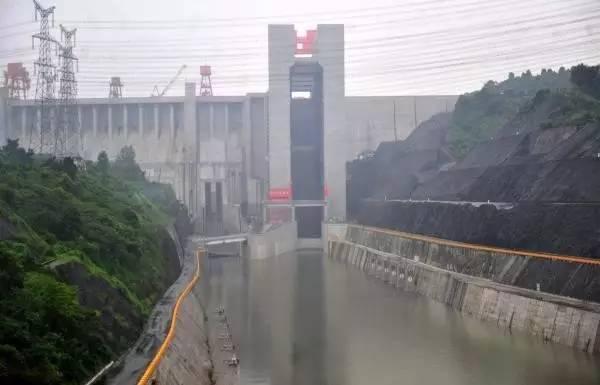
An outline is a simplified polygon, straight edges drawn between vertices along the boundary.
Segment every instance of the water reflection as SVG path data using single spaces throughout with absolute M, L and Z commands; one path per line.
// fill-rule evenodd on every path
M 457 385 L 505 385 L 509 384 L 554 385 L 564 384 L 595 385 L 600 383 L 600 359 L 561 346 L 546 344 L 527 336 L 507 334 L 493 325 L 465 317 L 441 304 L 396 290 L 351 267 L 331 261 L 315 253 L 301 253 L 264 260 L 250 260 L 243 258 L 229 258 L 209 260 L 204 281 L 205 300 L 210 310 L 222 303 L 227 310 L 236 342 L 241 345 L 241 384 L 305 385 L 432 384 Z
M 295 289 L 293 295 L 293 317 L 292 321 L 293 327 L 292 354 L 291 358 L 293 375 L 291 383 L 295 385 L 312 384 L 325 384 L 326 369 L 324 365 L 327 348 L 327 340 L 324 335 L 325 325 L 324 293 L 322 259 L 317 253 L 300 253 L 296 259 L 296 270 L 294 275 Z

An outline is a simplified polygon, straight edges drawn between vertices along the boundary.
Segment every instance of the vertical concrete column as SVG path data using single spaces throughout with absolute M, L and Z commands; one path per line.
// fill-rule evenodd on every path
M 413 96 L 413 131 L 418 126 L 418 122 L 417 105 L 417 96 Z
M 199 137 L 197 131 L 196 94 L 196 83 L 186 83 L 185 88 L 184 111 L 184 135 L 185 151 L 188 161 L 198 161 L 197 150 L 198 145 L 197 142 Z
M 253 148 L 251 142 L 252 117 L 251 114 L 251 98 L 247 97 L 243 102 L 242 113 L 242 125 L 240 139 L 242 154 L 242 172 L 240 176 L 240 203 L 245 202 L 249 202 L 251 196 L 254 197 L 256 195 L 252 189 L 254 185 L 250 177 L 251 173 L 251 167 L 253 156 Z
M 200 215 L 202 209 L 206 209 L 206 195 L 204 189 L 204 183 L 205 175 L 203 175 L 202 171 L 202 167 L 199 167 L 198 176 L 198 190 L 196 194 L 197 195 L 197 199 L 198 215 Z
M 225 176 L 221 181 L 221 196 L 222 194 L 221 201 L 223 205 L 223 206 L 227 206 L 231 201 L 230 200 L 230 196 L 231 192 L 230 189 L 230 185 L 231 179 L 229 175 L 230 170 L 226 167 L 224 171 L 226 175 Z
M 82 109 L 81 105 L 77 105 L 77 137 L 76 141 L 77 149 L 83 151 L 83 139 L 82 132 L 83 134 L 82 123 Z
M 93 137 L 97 137 L 98 121 L 97 105 L 93 105 L 92 108 L 92 125 Z
M 129 138 L 128 137 L 128 111 L 127 104 L 123 104 L 123 131 L 125 139 Z
M 142 104 L 138 104 L 138 112 L 139 130 L 139 134 L 140 138 L 143 137 L 144 125 L 143 106 Z
M 0 146 L 5 144 L 6 141 L 9 136 L 9 121 L 12 119 L 9 119 L 9 111 L 7 103 L 8 97 L 8 90 L 5 86 L 0 89 Z
M 112 105 L 108 105 L 107 107 L 108 111 L 108 135 L 109 139 L 112 139 L 113 135 L 112 118 Z
M 78 135 L 81 135 L 82 129 L 82 109 L 81 105 L 78 105 L 77 108 L 77 119 Z
M 26 124 L 27 110 L 28 109 L 24 107 L 22 108 L 21 109 L 21 138 L 24 138 L 21 140 L 25 140 L 27 131 Z
M 41 132 L 40 134 L 41 128 L 41 120 L 42 116 L 41 112 L 41 108 L 37 107 L 36 109 L 35 107 L 35 112 L 36 116 L 34 124 L 34 130 L 31 130 L 39 137 L 36 139 L 40 139 L 41 137 Z
M 293 25 L 268 25 L 269 63 L 268 136 L 269 187 L 287 187 L 291 184 L 290 119 L 290 84 L 289 79 L 290 69 L 295 60 L 296 38 L 296 33 Z
M 169 108 L 170 116 L 170 138 L 174 138 L 175 136 L 175 109 L 174 104 L 170 104 L 170 110 Z
M 187 193 L 192 187 L 196 192 L 195 196 L 197 197 L 199 187 L 197 182 L 197 172 L 199 160 L 199 136 L 197 131 L 196 94 L 196 83 L 190 82 L 185 84 L 184 113 L 183 135 L 182 137 L 184 145 L 182 162 L 191 164 L 195 170 L 193 174 L 196 178 L 186 178 L 187 185 L 184 189 L 184 196 L 187 196 Z M 193 215 L 198 215 L 198 209 L 189 202 L 189 207 Z
M 211 138 L 211 139 L 215 137 L 214 128 L 214 105 L 215 104 L 211 103 L 209 105 L 209 138 Z
M 323 110 L 324 132 L 324 169 L 325 183 L 329 191 L 328 204 L 328 215 L 331 217 L 346 218 L 346 179 L 345 162 L 349 159 L 346 150 L 349 146 L 345 128 L 345 121 L 344 46 L 344 26 L 340 24 L 317 25 L 317 44 L 316 57 L 323 70 Z
M 155 139 L 159 137 L 159 115 L 158 104 L 155 103 L 153 106 L 154 126 Z
M 48 111 L 49 123 L 51 130 L 54 134 L 55 130 L 57 121 L 57 109 L 55 105 L 53 107 L 52 105 L 48 107 Z M 47 145 L 50 143 L 44 143 Z M 50 140 L 49 137 L 48 140 Z
M 226 102 L 225 107 L 225 131 L 226 129 L 224 137 L 225 136 L 227 139 L 227 135 L 228 137 L 230 131 L 229 126 L 229 108 L 230 104 Z M 227 144 L 227 141 L 226 142 Z

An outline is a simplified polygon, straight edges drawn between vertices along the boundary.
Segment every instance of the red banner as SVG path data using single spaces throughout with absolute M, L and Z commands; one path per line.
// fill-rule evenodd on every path
M 269 200 L 280 201 L 289 201 L 291 198 L 291 188 L 289 187 L 283 187 L 279 188 L 271 188 L 268 193 L 268 198 Z

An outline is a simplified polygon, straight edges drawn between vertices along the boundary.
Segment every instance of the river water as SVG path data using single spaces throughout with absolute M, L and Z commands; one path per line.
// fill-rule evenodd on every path
M 234 341 L 240 347 L 240 384 L 309 385 L 499 385 L 511 384 L 528 385 L 600 385 L 600 359 L 566 347 L 545 343 L 529 336 L 512 334 L 491 324 L 464 316 L 442 304 L 417 295 L 400 291 L 350 266 L 329 259 L 316 252 L 300 252 L 262 260 L 250 260 L 246 258 L 221 258 L 207 260 L 203 279 L 205 302 L 210 312 L 220 305 L 224 306 L 231 325 Z

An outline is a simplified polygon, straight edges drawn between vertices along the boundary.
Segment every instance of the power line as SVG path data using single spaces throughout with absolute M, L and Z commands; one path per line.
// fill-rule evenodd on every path
M 548 56 L 548 60 L 545 64 L 545 67 L 556 67 L 564 64 L 564 59 L 557 55 L 549 52 L 544 56 Z M 256 77 L 249 77 L 250 81 L 242 81 L 242 79 L 238 79 L 234 81 L 223 81 L 219 83 L 220 85 L 243 84 L 257 84 L 262 82 L 257 81 Z M 397 72 L 392 70 L 387 72 L 387 70 L 376 74 L 363 77 L 365 82 L 371 82 L 374 77 L 381 76 L 386 76 Z M 435 75 L 445 75 L 445 71 L 432 71 L 423 73 L 421 77 L 425 77 L 435 79 L 440 79 L 440 77 Z M 471 79 L 473 76 L 463 73 L 453 77 L 442 77 L 443 80 Z M 130 84 L 132 85 L 148 85 L 152 84 L 150 80 L 132 80 Z M 515 68 L 503 66 L 501 70 L 505 74 L 516 69 Z M 581 58 L 585 60 L 589 60 L 598 58 L 598 55 L 588 56 Z M 538 62 L 533 59 L 525 62 L 527 67 Z M 283 77 L 279 78 L 275 78 L 275 82 L 283 82 L 287 81 L 287 77 Z M 410 81 L 418 80 L 421 76 L 411 74 Z M 101 80 L 96 81 L 92 80 L 86 82 L 101 84 Z M 342 76 L 339 74 L 335 74 L 329 73 L 328 77 Z M 265 76 L 265 85 L 268 80 Z M 412 84 L 420 84 L 415 82 Z M 386 82 L 389 84 L 392 82 Z
M 442 69 L 441 71 L 430 71 L 420 74 L 411 75 L 411 80 L 413 83 L 419 79 L 424 78 L 430 82 L 434 79 L 440 78 L 439 74 L 443 80 L 441 84 L 447 83 L 457 79 L 473 79 L 472 75 L 464 74 L 454 77 L 449 77 L 447 72 Z M 224 87 L 239 85 L 247 86 L 253 84 L 259 84 L 263 87 L 267 85 L 266 76 L 263 82 L 257 82 L 255 77 L 251 77 L 255 80 L 248 80 L 241 78 L 237 80 L 223 80 L 218 83 Z M 372 81 L 373 76 L 387 76 L 399 72 L 395 70 L 390 71 L 382 71 L 362 80 L 358 79 L 351 80 L 350 84 L 359 84 Z M 559 55 L 554 55 L 544 62 L 545 66 L 556 66 L 569 64 Z M 137 86 L 146 85 L 150 88 L 153 82 L 138 81 L 136 80 L 131 82 L 130 90 Z M 597 56 L 589 56 L 585 57 L 581 56 L 579 60 L 571 62 L 575 64 L 580 61 L 593 60 L 597 60 Z M 411 82 L 404 81 L 404 83 L 387 79 L 386 85 L 406 84 L 410 86 Z M 521 64 L 527 66 L 538 64 L 538 58 L 534 61 L 529 61 Z M 516 70 L 515 66 L 502 68 L 503 73 Z M 104 82 L 99 82 L 84 80 L 85 84 L 101 84 Z M 588 51 L 581 50 L 575 53 L 584 53 Z M 287 81 L 283 79 L 275 79 L 275 81 Z M 342 75 L 330 74 L 333 77 Z
M 448 45 L 452 43 L 477 47 L 478 43 L 485 44 L 487 38 L 495 38 L 500 34 L 503 38 L 500 42 L 510 42 L 510 35 L 532 31 L 540 32 L 547 29 L 570 26 L 598 19 L 597 15 L 589 13 L 584 17 L 573 20 L 562 21 L 565 15 L 554 12 L 548 12 L 545 17 L 543 13 L 537 12 L 533 18 L 527 18 L 509 23 L 497 23 L 477 28 L 476 34 L 457 34 L 462 31 L 472 32 L 472 26 L 445 29 L 377 38 L 357 40 L 356 44 L 351 43 L 344 49 L 351 59 L 346 61 L 346 65 L 353 64 L 368 63 L 375 58 L 383 57 L 385 60 L 377 60 L 377 64 L 384 69 L 389 69 L 394 72 L 407 68 L 407 72 L 414 71 L 418 73 L 428 69 L 435 69 L 442 68 L 446 64 L 445 70 L 456 71 L 466 65 L 472 64 L 469 60 L 479 63 L 485 61 L 485 55 L 451 56 L 445 62 L 434 60 L 426 61 L 427 58 L 445 58 L 445 53 L 456 51 L 458 47 L 449 47 L 423 54 L 403 55 L 398 59 L 386 60 L 382 53 L 394 54 L 402 50 L 407 50 L 426 36 L 432 39 L 431 47 Z M 231 57 L 230 62 L 236 66 L 227 65 L 226 72 L 221 79 L 225 79 L 238 68 L 244 68 L 246 76 L 236 78 L 244 79 L 253 72 L 248 72 L 248 64 L 253 63 L 263 64 L 266 59 L 252 60 L 254 47 L 246 45 L 240 49 L 250 53 L 245 55 L 232 45 L 244 39 L 239 39 L 231 39 L 226 48 L 236 52 L 231 54 L 213 55 L 207 54 L 206 50 L 194 55 L 165 55 L 156 57 L 155 55 L 134 55 L 144 48 L 140 43 L 135 47 L 120 46 L 115 45 L 116 49 L 128 49 L 130 55 L 101 57 L 90 57 L 90 67 L 103 71 L 102 63 L 145 63 L 144 68 L 136 69 L 136 73 L 142 73 L 146 70 L 151 71 L 156 71 L 148 60 L 149 56 L 153 59 L 151 63 L 158 63 L 165 64 L 171 61 L 179 61 L 183 59 L 187 62 L 189 58 L 224 57 Z M 411 64 L 400 64 L 410 57 L 423 59 L 419 69 L 411 68 Z M 352 59 L 352 53 L 364 53 L 365 49 L 378 51 L 379 55 L 366 55 Z M 528 55 L 512 55 L 512 50 L 507 53 L 500 53 L 508 60 L 515 60 Z M 582 40 L 580 36 L 574 36 L 572 44 L 592 44 L 596 42 Z M 364 28 L 380 28 L 378 24 L 368 24 L 359 27 Z M 551 21 L 555 22 L 529 26 L 528 23 L 535 23 L 540 21 Z M 372 75 L 381 77 L 387 74 L 375 71 Z M 264 52 L 265 45 L 257 47 Z M 496 38 L 494 49 L 498 50 Z M 335 49 L 328 53 L 337 54 Z M 564 50 L 565 55 L 573 52 Z M 169 52 L 173 52 L 174 47 L 170 47 Z M 408 44 L 398 45 L 403 41 Z M 537 41 L 536 45 L 545 43 Z M 561 30 L 561 37 L 565 36 Z M 90 43 L 91 48 L 96 48 Z
M 396 12 L 384 12 L 379 14 L 371 15 L 365 14 L 368 9 L 360 10 L 360 14 L 355 17 L 363 21 L 370 16 L 375 17 L 374 22 L 345 26 L 348 30 L 364 28 L 370 28 L 389 29 L 380 20 L 382 16 L 393 17 L 393 19 L 384 23 L 396 23 L 402 21 L 402 17 L 406 17 L 409 21 L 415 19 L 407 16 L 407 11 L 403 6 Z M 174 27 L 179 29 L 194 28 L 206 28 L 209 26 L 203 26 L 200 21 L 194 20 L 190 20 L 191 26 L 182 26 L 183 20 L 124 20 L 120 21 L 116 20 L 77 21 L 69 20 L 61 20 L 65 22 L 76 22 L 80 24 L 89 24 L 134 23 L 149 24 L 149 28 L 154 30 L 161 29 L 160 23 L 176 23 Z M 514 9 L 513 3 L 517 5 L 522 4 L 522 1 L 513 0 L 509 0 L 498 4 L 486 6 L 485 10 L 489 12 L 493 11 L 497 8 L 504 9 L 509 8 Z M 459 7 L 443 13 L 454 18 L 467 15 L 473 12 L 466 12 Z M 585 12 L 595 9 L 600 9 L 596 1 L 592 0 L 581 4 L 587 6 L 592 4 L 592 9 L 588 10 L 582 7 L 580 11 Z M 125 30 L 122 26 L 112 26 L 102 26 L 97 28 L 122 31 Z M 547 10 L 551 4 L 563 4 L 559 1 L 544 1 L 542 5 Z M 465 5 L 475 5 L 471 10 L 481 10 L 481 4 L 478 0 Z M 553 10 L 555 11 L 559 10 L 570 11 L 569 14 L 573 14 L 573 6 L 569 5 Z M 526 11 L 535 11 L 539 10 L 539 5 L 530 7 L 516 8 Z M 249 36 L 244 32 L 243 41 L 251 41 L 260 35 Z M 343 13 L 334 14 L 337 20 L 343 20 Z M 233 25 L 228 25 L 229 29 L 241 26 L 237 23 Z M 252 21 L 254 18 L 240 18 L 244 20 Z M 79 29 L 91 29 L 97 27 L 84 27 Z M 426 17 L 431 18 L 439 15 L 433 14 Z M 230 40 L 232 36 L 226 36 L 224 39 Z M 390 8 L 397 8 L 400 6 L 393 6 Z M 251 24 L 256 26 L 256 21 Z M 436 10 L 439 8 L 432 8 L 431 9 Z M 420 10 L 418 14 L 423 14 Z M 505 23 L 495 23 L 502 25 Z M 30 31 L 26 31 L 22 33 L 27 33 Z
M 567 35 L 561 39 L 545 42 L 533 42 L 528 45 L 495 53 L 467 54 L 471 51 L 448 58 L 442 55 L 433 55 L 400 56 L 391 60 L 386 60 L 385 56 L 375 55 L 368 60 L 345 60 L 346 65 L 366 63 L 376 60 L 378 68 L 386 68 L 413 72 L 439 68 L 443 68 L 447 71 L 451 71 L 451 68 L 464 64 L 481 63 L 496 59 L 510 59 L 526 57 L 545 52 L 561 52 L 567 55 L 576 50 L 580 52 L 587 50 L 587 46 L 594 47 L 600 42 L 600 38 L 592 39 L 587 38 L 583 39 L 574 38 Z M 241 61 L 235 66 L 229 65 L 226 70 L 219 77 L 223 79 L 242 76 L 254 76 L 261 73 L 266 73 L 266 70 L 255 71 L 249 70 L 247 63 Z M 136 76 L 146 73 L 151 74 L 155 79 L 158 67 L 135 69 Z M 111 67 L 96 62 L 95 66 L 90 64 L 91 68 L 98 70 L 108 70 L 113 71 Z M 421 60 L 404 64 L 409 58 L 420 59 L 426 59 L 428 56 L 436 60 Z M 401 54 L 401 49 L 395 52 Z
M 116 20 L 67 20 L 71 22 L 75 22 L 81 25 L 114 24 L 121 24 L 146 25 L 153 29 L 161 26 L 158 24 L 174 24 L 178 25 L 190 23 L 195 27 L 207 25 L 211 27 L 221 23 L 230 27 L 245 26 L 244 22 L 250 23 L 254 25 L 261 21 L 267 23 L 276 20 L 286 19 L 302 22 L 298 19 L 306 18 L 310 21 L 324 17 L 332 17 L 338 20 L 350 17 L 362 20 L 371 17 L 378 19 L 382 16 L 388 16 L 392 14 L 400 14 L 412 19 L 411 15 L 414 13 L 421 14 L 425 11 L 436 11 L 445 10 L 449 8 L 440 8 L 440 0 L 431 0 L 429 1 L 419 1 L 412 4 L 405 2 L 388 6 L 361 8 L 351 10 L 327 11 L 281 15 L 249 17 L 223 18 L 188 19 L 169 19 L 135 20 L 130 19 Z M 434 13 L 427 16 L 447 15 L 454 16 L 459 15 L 466 10 L 485 11 L 490 12 L 497 8 L 514 10 L 519 9 L 518 5 L 523 5 L 523 1 L 501 1 L 490 4 L 489 0 L 483 8 L 480 0 L 474 0 L 467 3 L 463 2 L 457 6 L 452 6 L 448 12 Z M 539 1 L 536 10 L 541 6 L 548 7 L 552 4 L 560 4 L 560 1 Z M 569 9 L 573 10 L 573 5 L 569 4 Z

